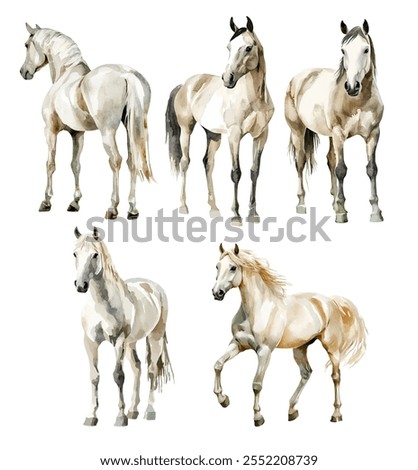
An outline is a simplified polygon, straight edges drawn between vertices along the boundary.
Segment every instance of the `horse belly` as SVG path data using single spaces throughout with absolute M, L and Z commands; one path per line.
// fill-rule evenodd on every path
M 201 126 L 210 131 L 216 133 L 224 133 L 228 130 L 223 117 L 225 110 L 225 106 L 223 94 L 218 92 L 211 93 L 210 91 L 206 91 L 206 93 L 201 93 L 196 96 L 192 103 L 192 111 L 196 120 Z

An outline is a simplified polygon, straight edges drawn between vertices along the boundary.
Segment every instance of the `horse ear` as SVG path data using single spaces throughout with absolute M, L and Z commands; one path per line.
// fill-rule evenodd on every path
M 28 23 L 24 24 L 26 25 L 26 28 L 30 35 L 33 35 L 35 33 L 37 28 L 32 28 Z
M 98 227 L 93 227 L 93 238 L 97 241 L 99 241 L 100 240 L 99 231 L 97 228 Z
M 234 254 L 237 255 L 239 254 L 239 248 L 237 244 L 235 244 L 234 249 Z
M 233 17 L 231 17 L 230 22 L 230 26 L 233 32 L 236 32 L 238 28 L 235 24 L 233 20 Z
M 224 249 L 222 243 L 220 243 L 219 248 L 220 253 L 223 254 L 225 250 Z
M 78 227 L 75 227 L 74 232 L 75 235 L 77 239 L 81 237 L 81 233 L 79 232 Z
M 341 31 L 343 34 L 347 34 L 348 30 L 348 28 L 346 24 L 345 25 L 344 21 L 341 21 L 340 26 Z
M 365 19 L 363 23 L 363 24 L 362 28 L 366 35 L 367 33 L 368 35 L 369 30 L 369 26 L 367 20 Z
M 251 19 L 247 16 L 246 19 L 247 17 L 247 26 L 246 26 L 248 31 L 252 33 L 253 31 L 253 24 Z

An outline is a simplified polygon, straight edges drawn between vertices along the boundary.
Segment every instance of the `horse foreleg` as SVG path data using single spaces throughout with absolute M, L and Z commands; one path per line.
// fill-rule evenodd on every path
M 220 213 L 216 203 L 213 184 L 213 178 L 212 178 L 214 166 L 214 159 L 216 151 L 218 150 L 221 143 L 221 134 L 216 134 L 209 131 L 205 129 L 207 137 L 207 147 L 205 156 L 203 160 L 204 165 L 205 169 L 207 182 L 208 192 L 208 203 L 210 206 L 210 217 L 216 217 L 220 216 Z
M 118 150 L 115 137 L 116 135 L 116 129 L 108 129 L 106 130 L 102 130 L 102 139 L 104 148 L 109 157 L 109 163 L 113 173 L 113 186 L 111 200 L 111 205 L 108 209 L 106 213 L 106 219 L 115 219 L 119 213 L 117 209 L 119 202 L 119 173 L 122 161 L 122 158 Z
M 371 185 L 371 192 L 370 203 L 372 207 L 372 213 L 370 217 L 370 222 L 376 222 L 383 221 L 383 216 L 378 204 L 378 199 L 376 183 L 376 178 L 378 170 L 376 163 L 376 157 L 375 155 L 380 133 L 379 128 L 375 128 L 372 132 L 366 141 L 367 154 L 368 160 L 367 168 L 367 173 L 370 179 Z
M 138 416 L 138 407 L 140 400 L 140 383 L 141 367 L 141 363 L 138 357 L 135 343 L 128 344 L 127 357 L 131 365 L 134 376 L 134 380 L 131 406 L 128 412 L 128 419 L 136 419 Z
M 95 426 L 98 421 L 96 413 L 98 408 L 98 386 L 99 382 L 98 359 L 98 349 L 99 343 L 95 342 L 91 340 L 85 335 L 84 340 L 85 347 L 88 357 L 89 361 L 90 373 L 90 378 L 92 389 L 92 397 L 91 412 L 85 420 L 84 425 L 89 426 Z
M 256 427 L 263 425 L 265 420 L 264 419 L 260 412 L 260 408 L 259 401 L 260 393 L 262 389 L 264 377 L 271 357 L 271 350 L 266 346 L 260 346 L 257 351 L 258 361 L 258 365 L 256 373 L 253 381 L 254 403 L 253 409 L 254 411 L 254 423 Z
M 240 130 L 235 129 L 230 132 L 229 137 L 229 143 L 232 160 L 232 165 L 231 178 L 234 184 L 234 194 L 233 203 L 231 208 L 234 214 L 231 221 L 233 225 L 242 225 L 242 219 L 239 213 L 238 191 L 238 187 L 241 176 L 241 172 L 239 160 L 239 149 L 240 141 L 242 136 Z
M 251 170 L 251 178 L 252 186 L 250 198 L 249 208 L 249 212 L 248 221 L 250 222 L 257 223 L 261 220 L 256 210 L 256 189 L 260 168 L 261 156 L 267 139 L 268 133 L 268 127 L 253 141 L 253 162 Z
M 45 199 L 41 203 L 39 210 L 41 212 L 45 212 L 51 210 L 51 199 L 53 194 L 52 183 L 52 176 L 55 170 L 55 164 L 56 148 L 57 136 L 58 132 L 52 129 L 48 125 L 45 128 L 45 135 L 48 147 L 48 157 L 46 166 L 47 174 L 47 183 L 45 193 Z
M 79 181 L 80 171 L 80 156 L 83 148 L 84 142 L 84 132 L 73 132 L 71 133 L 73 145 L 73 151 L 71 165 L 72 171 L 74 175 L 75 183 L 75 187 L 74 198 L 68 207 L 66 211 L 75 212 L 79 210 L 79 205 L 78 203 L 82 196 L 80 189 Z
M 214 368 L 215 373 L 215 377 L 214 392 L 217 397 L 218 401 L 222 407 L 227 407 L 230 402 L 228 396 L 223 394 L 223 391 L 221 383 L 221 373 L 223 369 L 225 363 L 233 358 L 241 352 L 242 350 L 237 342 L 233 339 L 229 345 L 226 352 L 216 361 Z
M 337 193 L 337 181 L 335 172 L 336 164 L 336 158 L 333 145 L 332 138 L 330 138 L 329 141 L 330 144 L 329 149 L 327 156 L 327 162 L 330 173 L 331 179 L 331 189 L 330 194 L 334 197 L 334 201 Z
M 123 386 L 125 377 L 123 370 L 124 344 L 125 340 L 125 336 L 122 332 L 115 342 L 115 349 L 116 363 L 113 375 L 114 380 L 118 388 L 119 394 L 119 411 L 118 415 L 116 419 L 115 426 L 126 426 L 128 423 L 128 419 L 125 413 L 125 405 L 123 393 Z
M 294 393 L 290 399 L 289 403 L 288 420 L 291 421 L 296 419 L 299 415 L 298 410 L 294 409 L 303 390 L 311 375 L 312 370 L 308 361 L 307 356 L 307 350 L 308 346 L 305 345 L 300 347 L 293 350 L 293 355 L 296 362 L 299 367 L 300 371 L 301 379 Z
M 344 223 L 348 221 L 347 214 L 345 207 L 345 198 L 343 186 L 345 177 L 347 173 L 347 167 L 344 160 L 344 154 L 343 150 L 344 138 L 338 131 L 332 138 L 333 143 L 333 147 L 336 158 L 336 162 L 335 173 L 337 180 L 337 187 L 336 193 L 334 199 L 334 208 L 336 215 L 335 221 L 339 223 Z

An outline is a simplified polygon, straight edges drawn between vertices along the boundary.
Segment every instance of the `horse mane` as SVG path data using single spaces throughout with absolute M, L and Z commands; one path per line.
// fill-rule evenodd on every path
M 102 266 L 104 273 L 105 277 L 109 278 L 116 282 L 125 285 L 125 283 L 117 271 L 114 265 L 109 252 L 105 243 L 101 240 L 96 240 L 92 235 L 88 234 L 87 235 L 83 235 L 78 239 L 76 244 L 77 248 L 80 248 L 87 243 L 91 243 L 96 251 L 98 252 L 101 258 Z
M 43 28 L 36 33 L 36 39 L 46 54 L 51 70 L 51 76 L 53 83 L 62 74 L 63 70 L 80 63 L 87 65 L 82 56 L 79 48 L 75 42 L 69 37 L 57 31 L 51 29 Z
M 286 281 L 283 277 L 270 268 L 267 260 L 256 257 L 252 251 L 248 250 L 240 250 L 237 256 L 233 251 L 225 251 L 221 257 L 229 256 L 232 261 L 243 270 L 246 275 L 258 274 L 265 285 L 276 295 L 283 298 L 286 294 L 285 289 L 288 283 Z
M 362 37 L 369 40 L 370 46 L 371 63 L 372 67 L 371 67 L 373 75 L 374 75 L 376 68 L 376 60 L 375 51 L 372 39 L 368 34 L 366 35 L 363 30 L 360 26 L 356 26 L 349 31 L 344 37 L 342 41 L 342 45 L 350 43 L 353 40 L 358 36 Z M 336 83 L 339 83 L 345 72 L 344 65 L 344 60 L 342 56 L 339 65 L 339 67 L 336 73 Z

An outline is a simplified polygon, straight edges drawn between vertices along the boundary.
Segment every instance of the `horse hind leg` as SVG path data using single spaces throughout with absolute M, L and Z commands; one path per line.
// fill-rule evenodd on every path
M 210 207 L 210 217 L 218 217 L 221 215 L 217 206 L 214 191 L 213 182 L 213 178 L 214 160 L 217 149 L 218 150 L 221 143 L 221 134 L 212 133 L 206 129 L 205 130 L 207 138 L 207 147 L 203 162 L 205 169 L 207 182 L 208 192 L 208 203 Z
M 74 198 L 72 202 L 68 205 L 67 211 L 72 212 L 77 212 L 79 209 L 79 201 L 82 196 L 80 189 L 79 179 L 80 175 L 80 156 L 83 148 L 84 142 L 84 132 L 71 132 L 71 135 L 73 143 L 73 151 L 71 164 L 71 168 L 74 175 L 75 183 L 75 187 Z
M 260 169 L 261 157 L 268 135 L 268 127 L 253 141 L 253 163 L 251 169 L 251 178 L 252 186 L 250 198 L 249 208 L 249 212 L 248 221 L 251 223 L 260 223 L 260 218 L 256 209 L 256 192 L 257 182 L 259 174 Z
M 306 155 L 304 149 L 304 135 L 300 132 L 296 132 L 292 130 L 291 136 L 291 140 L 290 144 L 291 150 L 294 156 L 295 164 L 298 176 L 298 189 L 297 193 L 298 199 L 298 203 L 295 211 L 299 214 L 306 214 L 305 195 L 305 191 L 303 179 L 303 175 L 306 163 Z
M 335 422 L 342 421 L 342 416 L 340 410 L 341 406 L 340 389 L 340 381 L 341 377 L 340 370 L 340 354 L 336 348 L 331 346 L 326 342 L 322 338 L 321 342 L 324 348 L 327 352 L 329 356 L 332 368 L 332 372 L 331 376 L 333 381 L 334 387 L 334 411 L 331 418 L 331 422 Z
M 45 198 L 41 203 L 39 209 L 40 212 L 45 212 L 50 211 L 51 207 L 51 199 L 53 195 L 52 182 L 52 177 L 56 167 L 55 164 L 56 149 L 57 135 L 58 132 L 46 125 L 45 130 L 45 137 L 47 142 L 48 148 L 48 157 L 46 166 L 47 172 L 47 183 L 45 191 Z
M 331 188 L 330 192 L 331 194 L 334 198 L 334 204 L 335 202 L 335 197 L 337 193 L 337 180 L 335 172 L 336 166 L 336 158 L 333 145 L 332 138 L 330 138 L 329 141 L 330 144 L 327 156 L 327 162 L 330 173 L 331 181 Z
M 128 344 L 127 358 L 131 365 L 134 376 L 134 380 L 132 398 L 132 402 L 128 412 L 128 419 L 136 419 L 139 415 L 138 411 L 138 407 L 140 400 L 140 383 L 141 367 L 141 363 L 138 357 L 135 344 Z
M 106 219 L 115 219 L 118 214 L 117 208 L 119 204 L 119 173 L 122 161 L 122 158 L 119 152 L 116 142 L 116 130 L 112 128 L 101 130 L 103 145 L 105 150 L 109 157 L 109 163 L 113 173 L 113 183 L 111 199 L 111 204 L 106 213 Z
M 294 421 L 299 415 L 298 411 L 295 407 L 306 384 L 311 376 L 312 370 L 308 361 L 307 352 L 308 344 L 300 347 L 293 350 L 293 355 L 296 362 L 299 367 L 300 371 L 301 378 L 299 383 L 295 391 L 289 401 L 288 421 Z

